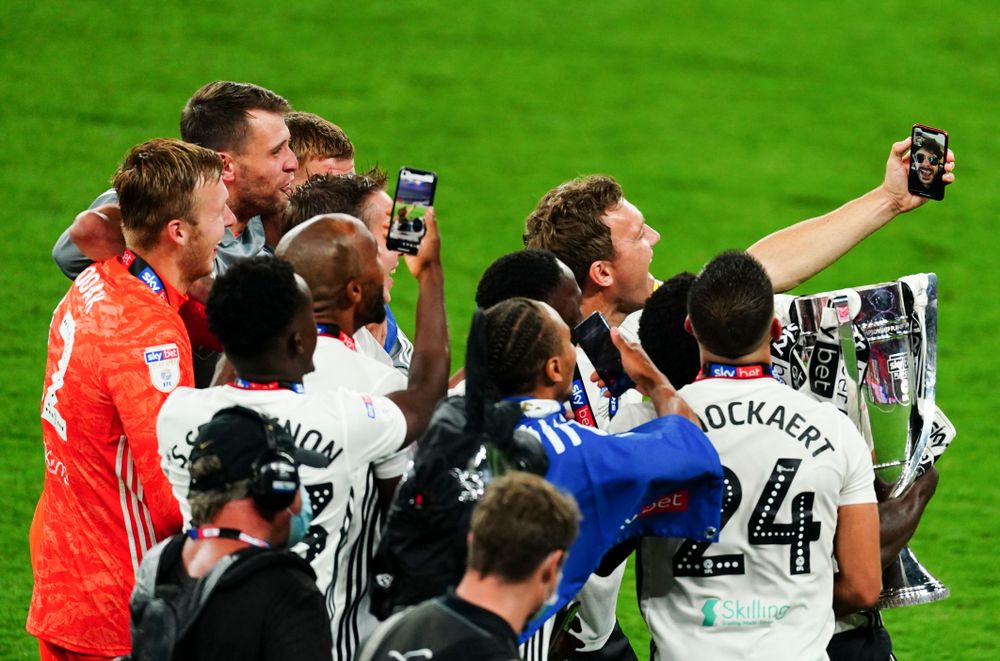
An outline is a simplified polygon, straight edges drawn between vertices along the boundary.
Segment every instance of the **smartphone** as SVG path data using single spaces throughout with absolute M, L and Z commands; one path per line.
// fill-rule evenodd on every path
M 636 385 L 624 371 L 619 350 L 612 343 L 609 324 L 600 312 L 595 312 L 574 328 L 573 333 L 575 339 L 592 363 L 599 376 L 613 396 L 619 396 Z M 589 379 L 589 374 L 583 377 Z
M 942 130 L 914 123 L 912 128 L 910 154 L 910 165 L 908 183 L 908 189 L 910 193 L 936 200 L 942 200 L 944 196 L 944 183 L 942 179 L 945 169 L 945 165 L 948 148 L 948 133 Z
M 404 167 L 399 172 L 393 208 L 386 245 L 388 249 L 408 254 L 416 254 L 426 230 L 424 219 L 428 208 L 433 204 L 437 181 L 437 175 L 433 172 Z

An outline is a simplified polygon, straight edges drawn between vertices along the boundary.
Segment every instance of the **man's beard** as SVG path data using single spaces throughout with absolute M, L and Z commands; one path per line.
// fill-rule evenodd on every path
M 189 284 L 205 276 L 213 274 L 213 265 L 210 257 L 196 247 L 198 242 L 196 240 L 201 238 L 201 230 L 196 226 L 192 226 L 193 233 L 192 242 L 185 247 L 180 257 L 180 261 L 179 265 L 182 276 Z
M 362 306 L 359 312 L 360 319 L 357 326 L 373 323 L 382 323 L 386 318 L 384 290 L 383 282 L 365 284 L 362 291 Z
M 283 211 L 288 203 L 288 197 L 281 191 L 269 194 L 259 189 L 250 188 L 238 191 L 238 198 L 230 201 L 231 209 L 238 220 L 242 223 L 246 223 L 255 216 L 266 216 Z

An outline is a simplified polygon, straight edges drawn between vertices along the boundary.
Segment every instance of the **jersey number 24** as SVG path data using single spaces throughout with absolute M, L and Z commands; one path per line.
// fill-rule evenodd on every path
M 810 573 L 810 543 L 819 539 L 821 524 L 813 520 L 812 512 L 815 496 L 814 492 L 800 492 L 791 499 L 791 523 L 775 523 L 776 514 L 787 496 L 802 459 L 781 458 L 777 460 L 763 491 L 758 498 L 747 526 L 747 538 L 752 545 L 785 545 L 789 547 L 789 574 L 794 575 Z M 673 572 L 675 576 L 702 577 L 745 574 L 745 555 L 741 553 L 708 555 L 711 543 L 686 540 L 678 548 L 673 557 Z M 724 487 L 721 522 L 723 529 L 739 508 L 743 497 L 740 481 L 732 470 L 724 466 Z

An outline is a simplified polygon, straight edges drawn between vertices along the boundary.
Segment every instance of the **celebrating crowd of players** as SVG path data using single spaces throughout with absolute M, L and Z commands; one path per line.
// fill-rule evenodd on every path
M 41 407 L 46 476 L 29 537 L 35 583 L 27 623 L 44 659 L 113 658 L 131 651 L 129 600 L 146 555 L 163 564 L 153 580 L 187 587 L 231 554 L 298 554 L 309 566 L 277 561 L 243 581 L 221 582 L 191 634 L 184 658 L 472 658 L 545 657 L 553 634 L 551 613 L 573 597 L 580 601 L 579 621 L 564 652 L 577 659 L 636 658 L 614 615 L 626 554 L 639 547 L 642 607 L 657 658 L 825 658 L 836 619 L 874 606 L 882 568 L 912 533 L 937 480 L 932 470 L 913 486 L 903 514 L 877 507 L 869 449 L 845 417 L 770 379 L 768 343 L 780 332 L 771 298 L 817 273 L 894 217 L 926 201 L 907 192 L 908 140 L 893 144 L 881 185 L 840 208 L 762 238 L 744 253 L 723 253 L 700 273 L 659 289 L 649 269 L 659 235 L 611 176 L 589 176 L 563 183 L 545 194 L 525 221 L 524 251 L 501 257 L 482 276 L 475 300 L 485 311 L 490 380 L 497 394 L 521 402 L 521 430 L 537 440 L 548 458 L 545 481 L 496 482 L 473 517 L 468 571 L 452 593 L 379 626 L 368 605 L 369 566 L 388 504 L 439 401 L 447 395 L 450 361 L 438 229 L 430 211 L 419 253 L 404 260 L 419 286 L 413 342 L 396 322 L 386 298 L 399 257 L 384 246 L 392 204 L 382 172 L 355 173 L 353 144 L 338 127 L 253 84 L 214 81 L 198 90 L 181 110 L 180 139 L 153 139 L 128 151 L 108 190 L 74 220 L 53 249 L 54 260 L 74 282 L 53 315 Z M 616 329 L 611 335 L 637 388 L 608 398 L 586 354 L 572 344 L 570 330 L 581 318 L 600 311 L 613 328 L 633 325 L 649 299 L 639 331 L 645 350 Z M 833 658 L 888 658 L 889 644 L 876 614 L 854 620 L 866 623 Z M 954 157 L 947 153 L 944 182 L 954 182 Z M 655 501 L 665 517 L 636 517 Z M 276 418 L 283 441 L 264 431 Z M 539 632 L 517 651 L 519 634 Z

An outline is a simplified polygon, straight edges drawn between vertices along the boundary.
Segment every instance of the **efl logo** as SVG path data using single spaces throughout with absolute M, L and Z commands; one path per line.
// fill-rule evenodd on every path
M 149 371 L 151 384 L 160 392 L 169 393 L 179 384 L 181 375 L 179 347 L 175 344 L 171 343 L 163 345 L 148 347 L 143 350 L 144 359 Z
M 683 512 L 688 510 L 689 504 L 689 494 L 688 490 L 681 490 L 664 496 L 643 508 L 639 513 L 639 517 L 643 517 L 655 514 L 674 512 Z

